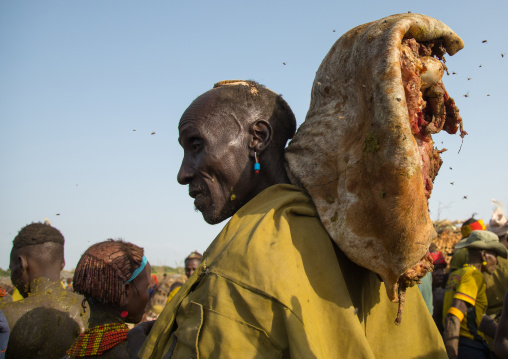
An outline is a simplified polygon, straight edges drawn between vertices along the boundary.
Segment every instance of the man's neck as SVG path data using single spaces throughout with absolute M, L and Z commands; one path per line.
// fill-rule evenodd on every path
M 50 279 L 51 278 L 44 277 L 40 277 L 35 279 L 30 282 L 30 291 L 27 296 L 30 296 L 35 295 L 42 292 L 55 289 L 60 289 L 61 285 L 59 280 L 55 281 Z
M 481 262 L 475 261 L 469 261 L 468 266 L 473 267 L 479 271 L 481 272 L 482 264 Z

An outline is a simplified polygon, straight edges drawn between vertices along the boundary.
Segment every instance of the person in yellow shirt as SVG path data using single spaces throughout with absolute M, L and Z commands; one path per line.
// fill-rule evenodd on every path
M 417 288 L 409 288 L 406 295 L 406 310 L 400 327 L 394 324 L 398 306 L 388 300 L 384 286 L 375 274 L 352 263 L 334 244 L 319 219 L 315 206 L 306 191 L 290 184 L 284 168 L 284 147 L 297 128 L 293 113 L 281 96 L 254 81 L 223 81 L 196 99 L 183 114 L 179 124 L 179 142 L 185 151 L 177 182 L 189 186 L 189 194 L 207 223 L 215 224 L 231 217 L 220 233 L 205 252 L 201 263 L 157 319 L 139 354 L 140 358 L 328 358 L 447 358 L 441 337 Z M 130 332 L 141 334 L 148 325 L 139 325 Z
M 22 295 L 20 294 L 18 289 L 15 286 L 13 289 L 12 297 L 12 301 L 18 301 L 24 299 Z
M 484 271 L 492 273 L 496 270 L 497 256 L 507 258 L 507 250 L 499 241 L 497 236 L 492 232 L 481 230 L 471 232 L 467 239 L 456 246 L 468 249 L 469 258 L 468 263 L 461 268 L 451 273 L 447 283 L 443 307 L 444 327 L 444 340 L 449 358 L 465 358 L 469 357 L 480 358 L 490 358 L 490 350 L 484 339 L 484 334 L 478 328 L 487 307 L 486 285 L 482 273 Z

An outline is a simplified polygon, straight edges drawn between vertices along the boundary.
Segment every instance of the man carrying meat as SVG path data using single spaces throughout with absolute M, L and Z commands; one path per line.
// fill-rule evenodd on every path
M 398 327 L 393 321 L 397 313 L 397 304 L 390 302 L 383 284 L 374 273 L 354 264 L 334 245 L 318 216 L 313 202 L 304 190 L 290 184 L 282 164 L 285 144 L 294 133 L 296 125 L 293 113 L 281 96 L 254 81 L 222 81 L 194 100 L 184 113 L 179 124 L 179 141 L 185 152 L 178 177 L 179 184 L 189 185 L 189 194 L 207 223 L 214 224 L 230 218 L 222 231 L 204 253 L 202 262 L 158 318 L 139 354 L 141 358 L 237 357 L 248 358 L 446 358 L 443 342 L 417 288 L 407 290 L 405 318 Z M 133 330 L 140 335 L 143 325 Z

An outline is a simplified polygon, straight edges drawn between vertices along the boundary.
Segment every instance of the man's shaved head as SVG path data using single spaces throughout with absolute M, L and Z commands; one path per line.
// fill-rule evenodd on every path
M 182 115 L 179 124 L 179 142 L 185 152 L 177 179 L 180 184 L 189 186 L 189 194 L 194 200 L 195 207 L 202 212 L 205 221 L 211 224 L 216 224 L 231 216 L 246 203 L 266 188 L 275 184 L 289 182 L 284 166 L 284 149 L 287 142 L 296 132 L 296 122 L 293 112 L 280 95 L 253 81 L 232 80 L 216 83 L 213 88 L 196 98 Z M 253 168 L 255 163 L 262 167 L 256 173 Z
M 271 143 L 278 148 L 284 148 L 288 140 L 292 138 L 296 131 L 296 119 L 291 109 L 282 96 L 262 85 L 254 81 L 248 80 L 225 80 L 214 84 L 213 91 L 225 112 L 234 113 L 240 115 L 244 115 L 244 121 L 247 121 L 246 126 L 258 119 L 265 119 L 272 126 L 273 130 L 276 135 Z

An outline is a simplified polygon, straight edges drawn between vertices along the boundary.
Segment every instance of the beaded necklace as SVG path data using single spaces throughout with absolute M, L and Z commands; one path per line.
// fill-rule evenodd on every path
M 463 267 L 470 267 L 474 269 L 474 270 L 478 270 L 475 266 L 468 264 L 464 264 Z
M 88 329 L 77 338 L 71 347 L 66 353 L 71 357 L 100 356 L 106 351 L 114 347 L 127 339 L 128 326 L 123 323 L 112 323 L 110 324 L 99 325 Z

